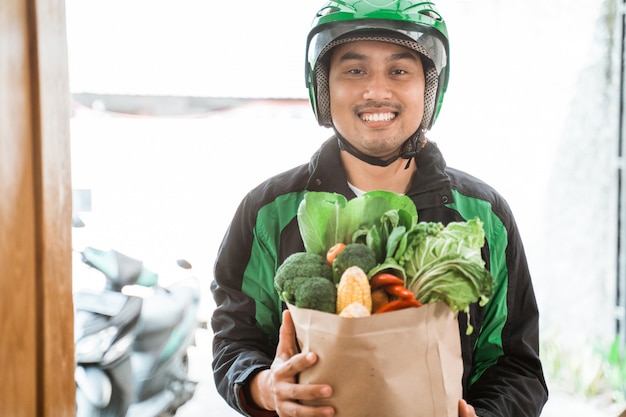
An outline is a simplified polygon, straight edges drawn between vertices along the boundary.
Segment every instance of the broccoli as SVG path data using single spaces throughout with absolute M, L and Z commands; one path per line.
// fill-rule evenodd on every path
M 297 277 L 302 277 L 306 278 L 315 277 L 323 277 L 332 282 L 332 269 L 324 257 L 318 254 L 303 252 L 296 252 L 287 257 L 277 270 L 274 279 L 274 286 L 281 300 L 292 303 L 295 293 L 296 283 L 289 282 Z
M 298 279 L 299 284 L 296 289 L 295 294 L 295 306 L 301 308 L 313 309 L 334 314 L 336 310 L 337 289 L 333 282 L 326 278 L 322 277 L 309 277 L 302 280 Z
M 358 243 L 350 243 L 337 255 L 332 265 L 334 282 L 338 283 L 344 271 L 352 266 L 359 266 L 366 274 L 377 265 L 377 261 L 375 253 L 371 248 L 364 244 Z
M 305 281 L 312 277 L 305 277 L 297 276 L 290 279 L 287 279 L 284 283 L 282 290 L 279 294 L 280 298 L 284 301 L 291 304 L 295 304 L 296 300 L 296 291 L 299 286 Z

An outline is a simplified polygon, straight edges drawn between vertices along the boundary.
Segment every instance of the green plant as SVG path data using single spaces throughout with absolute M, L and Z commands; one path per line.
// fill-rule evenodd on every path
M 614 339 L 609 349 L 605 354 L 605 373 L 614 393 L 614 400 L 618 402 L 626 402 L 626 343 L 617 335 Z
M 603 356 L 601 349 L 596 349 L 592 343 L 578 344 L 574 346 L 569 343 L 562 341 L 554 335 L 547 335 L 542 338 L 541 349 L 541 358 L 549 385 L 560 390 L 587 397 L 607 396 L 612 389 L 606 374 L 606 360 Z

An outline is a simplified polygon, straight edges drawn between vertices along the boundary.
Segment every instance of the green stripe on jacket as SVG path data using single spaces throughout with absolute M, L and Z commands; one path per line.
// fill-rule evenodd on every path
M 481 328 L 476 344 L 473 368 L 470 384 L 475 383 L 490 366 L 494 365 L 503 354 L 503 348 L 502 335 L 508 314 L 507 305 L 508 270 L 506 261 L 507 231 L 500 219 L 493 211 L 490 203 L 484 200 L 463 195 L 457 190 L 453 190 L 454 202 L 447 206 L 459 212 L 466 221 L 478 216 L 483 223 L 490 256 L 490 271 L 495 281 L 494 293 L 485 307 L 485 315 L 483 323 L 488 323 Z
M 279 261 L 279 253 L 281 233 L 284 229 L 297 215 L 297 209 L 306 192 L 299 192 L 281 195 L 261 208 L 258 213 L 255 226 L 253 231 L 254 237 L 249 262 L 244 273 L 244 278 L 242 284 L 242 291 L 254 299 L 256 306 L 256 318 L 257 324 L 267 336 L 272 344 L 277 345 L 278 330 L 280 326 L 282 305 L 273 284 L 274 277 Z

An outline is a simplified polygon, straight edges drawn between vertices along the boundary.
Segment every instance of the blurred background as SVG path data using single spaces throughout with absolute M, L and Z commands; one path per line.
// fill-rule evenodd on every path
M 72 182 L 76 210 L 87 226 L 74 230 L 74 245 L 117 249 L 166 274 L 177 258 L 189 259 L 203 285 L 203 313 L 208 320 L 213 302 L 208 290 L 215 254 L 236 207 L 247 191 L 267 177 L 306 161 L 331 132 L 316 125 L 304 83 L 304 46 L 309 25 L 321 2 L 310 0 L 277 4 L 248 0 L 233 2 L 206 0 L 66 0 L 69 65 L 73 110 L 71 122 Z M 513 1 L 493 0 L 440 0 L 437 4 L 447 22 L 451 41 L 451 78 L 440 117 L 428 137 L 441 147 L 449 165 L 476 175 L 499 190 L 511 205 L 523 236 L 541 313 L 541 353 L 553 396 L 543 414 L 564 415 L 560 397 L 575 405 L 566 415 L 617 415 L 626 401 L 626 292 L 623 171 L 624 111 L 624 0 Z M 183 416 L 196 410 L 226 417 L 230 411 L 214 391 L 210 366 L 210 332 L 204 332 L 192 365 L 201 383 L 195 400 L 179 412 Z

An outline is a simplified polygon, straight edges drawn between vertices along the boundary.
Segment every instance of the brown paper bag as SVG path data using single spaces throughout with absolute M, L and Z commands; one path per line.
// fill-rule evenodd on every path
M 318 356 L 318 363 L 299 374 L 299 384 L 326 383 L 333 387 L 333 397 L 309 403 L 316 405 L 330 405 L 335 408 L 337 417 L 456 417 L 458 413 L 458 401 L 462 396 L 462 374 L 463 370 L 459 331 L 457 318 L 445 304 L 438 302 L 422 306 L 360 318 L 346 318 L 323 312 L 289 306 L 296 329 L 297 340 L 303 352 L 314 351 Z

